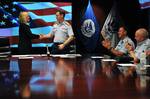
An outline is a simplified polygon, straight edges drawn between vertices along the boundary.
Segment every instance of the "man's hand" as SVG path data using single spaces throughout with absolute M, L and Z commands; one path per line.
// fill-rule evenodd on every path
M 41 37 L 39 38 L 40 40 L 44 39 L 44 34 L 40 34 L 39 36 Z
M 60 44 L 59 46 L 58 44 L 58 48 L 59 50 L 63 50 L 65 46 L 64 44 Z
M 128 43 L 125 43 L 125 48 L 129 51 L 133 51 L 134 49 L 135 48 Z

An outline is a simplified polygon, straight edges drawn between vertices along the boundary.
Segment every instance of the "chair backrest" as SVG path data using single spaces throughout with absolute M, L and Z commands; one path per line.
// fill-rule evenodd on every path
M 10 56 L 11 54 L 10 47 L 9 38 L 0 38 L 0 58 L 5 58 Z

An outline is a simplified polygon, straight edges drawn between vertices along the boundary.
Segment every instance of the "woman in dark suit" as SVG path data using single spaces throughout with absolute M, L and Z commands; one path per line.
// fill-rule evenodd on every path
M 28 21 L 29 23 L 30 19 L 28 12 L 21 12 L 19 16 L 20 25 L 19 28 L 19 42 L 18 46 L 19 50 L 19 54 L 31 54 L 32 46 L 32 39 L 38 39 L 41 37 L 38 35 L 32 34 L 31 29 L 30 31 L 30 27 Z

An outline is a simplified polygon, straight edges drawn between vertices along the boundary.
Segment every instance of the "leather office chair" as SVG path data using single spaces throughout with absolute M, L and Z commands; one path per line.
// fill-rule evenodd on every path
M 10 56 L 11 54 L 10 47 L 9 38 L 0 38 L 0 58 L 6 58 Z

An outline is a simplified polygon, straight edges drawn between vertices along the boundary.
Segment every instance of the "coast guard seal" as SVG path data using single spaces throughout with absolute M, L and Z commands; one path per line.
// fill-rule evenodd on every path
M 83 23 L 81 27 L 82 34 L 87 37 L 91 37 L 95 32 L 95 25 L 93 21 L 94 20 L 88 19 L 86 19 Z

